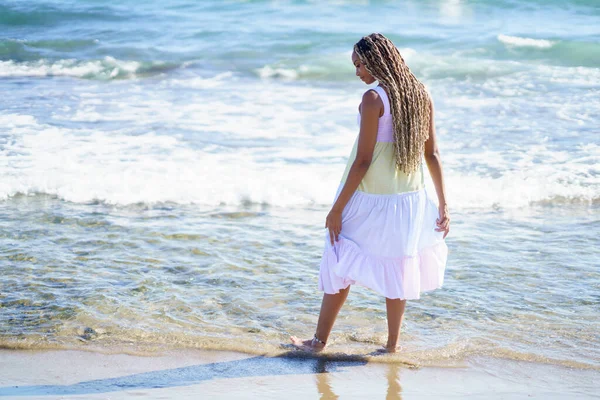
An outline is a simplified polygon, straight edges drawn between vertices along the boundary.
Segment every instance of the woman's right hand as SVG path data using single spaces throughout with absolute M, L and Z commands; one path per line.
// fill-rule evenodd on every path
M 440 232 L 444 232 L 443 238 L 445 239 L 449 232 L 450 226 L 450 216 L 447 204 L 439 205 L 439 217 L 436 221 L 437 226 L 436 231 Z
M 332 209 L 329 213 L 326 218 L 326 222 L 325 227 L 329 230 L 330 240 L 332 246 L 334 245 L 334 241 L 339 241 L 339 235 L 341 231 L 342 227 L 342 212 Z

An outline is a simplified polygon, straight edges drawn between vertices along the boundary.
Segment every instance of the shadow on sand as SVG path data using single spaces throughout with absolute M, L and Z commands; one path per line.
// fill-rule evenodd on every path
M 0 397 L 13 396 L 76 395 L 105 393 L 139 389 L 151 389 L 175 387 L 192 385 L 215 379 L 306 374 L 320 374 L 339 371 L 340 368 L 365 365 L 368 361 L 363 357 L 344 357 L 340 359 L 326 359 L 300 355 L 294 352 L 290 352 L 276 357 L 257 356 L 239 360 L 220 362 L 147 372 L 114 378 L 85 381 L 69 385 L 44 385 L 0 387 Z

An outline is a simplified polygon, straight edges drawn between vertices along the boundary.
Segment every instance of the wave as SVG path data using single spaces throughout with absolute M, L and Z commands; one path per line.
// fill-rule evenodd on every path
M 25 77 L 54 76 L 70 76 L 88 79 L 124 79 L 155 74 L 177 68 L 184 67 L 204 74 L 207 68 L 214 68 L 214 73 L 235 73 L 262 79 L 285 80 L 297 80 L 339 82 L 356 80 L 351 59 L 351 51 L 334 51 L 318 52 L 316 47 L 308 56 L 295 50 L 296 43 L 277 44 L 281 47 L 269 53 L 276 56 L 273 61 L 264 62 L 264 54 L 250 49 L 243 53 L 238 49 L 217 49 L 199 62 L 196 54 L 175 52 L 152 47 L 142 48 L 135 46 L 112 45 L 109 40 L 55 38 L 43 40 L 1 39 L 0 47 L 0 77 L 20 76 Z M 535 73 L 538 68 L 555 66 L 599 68 L 600 46 L 596 42 L 536 39 L 501 34 L 481 44 L 463 43 L 454 50 L 447 49 L 403 47 L 399 49 L 407 63 L 417 76 L 424 79 L 488 79 L 524 71 Z
M 548 40 L 542 39 L 522 38 L 522 37 L 503 35 L 501 34 L 497 36 L 499 41 L 503 43 L 511 46 L 522 47 L 532 47 L 537 48 L 546 49 L 550 48 L 556 44 L 556 42 Z
M 417 76 L 427 79 L 440 79 L 449 78 L 462 79 L 479 78 L 483 79 L 507 75 L 524 68 L 518 63 L 507 61 L 486 60 L 469 56 L 465 57 L 453 54 L 438 54 L 422 51 L 417 51 L 411 48 L 402 48 L 400 51 L 407 64 Z M 304 56 L 301 60 L 288 59 L 284 61 L 268 64 L 252 70 L 254 76 L 264 79 L 299 80 L 342 81 L 352 81 L 357 79 L 351 60 L 351 51 L 343 53 L 337 53 L 319 57 L 315 57 L 309 60 Z
M 12 115 L 0 117 L 0 122 L 15 134 L 26 133 L 0 143 L 0 153 L 8 162 L 1 167 L 0 198 L 5 200 L 15 196 L 48 195 L 74 203 L 104 203 L 124 206 L 144 204 L 195 204 L 213 207 L 222 205 L 243 206 L 255 204 L 279 207 L 305 207 L 330 205 L 344 167 L 344 158 L 295 145 L 294 149 L 271 149 L 269 162 L 253 151 L 219 151 L 217 144 L 201 149 L 192 149 L 183 141 L 173 136 L 149 134 L 135 136 L 107 134 L 99 131 L 88 135 L 77 135 L 66 129 L 40 124 L 31 116 Z M 600 183 L 596 165 L 600 157 L 600 146 L 589 144 L 579 149 L 578 159 L 541 168 L 523 163 L 525 170 L 514 170 L 510 161 L 505 161 L 501 154 L 489 154 L 497 170 L 506 162 L 505 171 L 494 175 L 463 173 L 459 169 L 464 160 L 458 155 L 448 154 L 445 161 L 448 196 L 455 209 L 508 209 L 544 205 L 580 205 L 587 206 L 600 204 Z M 560 156 L 541 146 L 535 153 L 545 159 L 554 159 Z M 320 161 L 305 163 L 279 159 L 293 153 L 300 159 L 309 158 Z M 328 157 L 339 161 L 325 163 Z
M 410 48 L 399 48 L 400 52 L 411 70 L 420 78 L 428 79 L 483 80 L 497 78 L 523 72 L 536 75 L 540 69 L 565 69 L 564 75 L 578 75 L 580 68 L 596 73 L 600 64 L 600 46 L 596 43 L 574 42 L 555 42 L 513 37 L 500 35 L 502 39 L 513 44 L 491 42 L 481 47 L 455 51 L 451 53 L 444 51 L 427 51 Z M 251 70 L 253 75 L 262 79 L 339 81 L 351 81 L 357 79 L 350 61 L 350 51 L 309 58 L 303 57 L 298 59 L 288 58 L 283 61 L 266 64 Z M 557 74 L 562 76 L 564 71 L 557 71 Z
M 184 68 L 195 74 L 206 74 L 196 61 L 147 61 L 121 60 L 108 55 L 100 59 L 78 60 L 74 58 L 58 59 L 36 59 L 36 54 L 24 53 L 16 57 L 25 61 L 0 61 L 0 78 L 21 77 L 48 77 L 63 76 L 83 79 L 100 80 L 129 79 L 150 77 Z M 529 65 L 525 63 L 508 60 L 482 59 L 459 55 L 437 55 L 417 52 L 411 49 L 405 49 L 402 54 L 416 75 L 426 80 L 451 78 L 457 80 L 474 79 L 483 80 L 507 76 L 517 73 L 535 74 L 553 72 L 553 79 L 574 79 L 574 75 L 597 75 L 597 68 L 580 67 L 576 68 L 564 67 L 553 67 L 546 65 Z M 266 79 L 298 81 L 309 80 L 336 82 L 345 81 L 353 81 L 357 79 L 349 61 L 350 55 L 336 55 L 313 60 L 309 63 L 290 61 L 266 64 L 258 68 L 231 70 L 216 72 L 218 76 L 225 74 L 229 76 L 248 73 L 257 78 Z M 68 46 L 86 46 L 86 43 L 73 42 L 56 44 Z M 589 63 L 590 56 L 582 53 L 582 59 L 588 60 L 577 64 Z M 12 50 L 5 46 L 4 51 L 20 52 L 18 48 Z M 600 47 L 594 50 L 600 55 Z M 3 49 L 0 43 L 0 58 Z
M 64 190 L 49 190 L 45 192 L 34 190 L 21 190 L 2 193 L 1 202 L 26 197 L 32 200 L 49 197 L 80 204 L 104 205 L 126 207 L 159 208 L 165 206 L 172 207 L 176 205 L 192 205 L 210 208 L 226 206 L 241 207 L 283 207 L 287 208 L 322 207 L 329 207 L 332 203 L 324 200 L 319 201 L 309 194 L 302 196 L 286 196 L 287 189 L 276 194 L 268 191 L 255 193 L 256 197 L 248 196 L 241 187 L 237 193 L 223 193 L 221 198 L 199 198 L 198 194 L 181 195 L 177 199 L 176 195 L 166 196 L 160 196 L 156 194 L 150 198 L 142 199 L 129 193 L 114 193 L 104 196 L 91 192 L 85 193 L 75 190 L 68 192 Z M 501 195 L 497 198 L 481 200 L 482 195 L 474 194 L 470 198 L 460 197 L 467 202 L 455 201 L 456 196 L 448 195 L 453 202 L 452 210 L 465 211 L 484 210 L 489 209 L 500 210 L 521 209 L 539 206 L 572 206 L 595 207 L 600 206 L 600 196 L 589 196 L 584 194 L 562 195 L 551 195 L 543 198 L 533 199 L 518 196 L 509 198 Z M 430 188 L 430 196 L 435 199 L 435 193 Z M 179 185 L 175 189 L 180 193 L 183 189 Z M 161 186 L 165 191 L 167 186 Z M 234 218 L 239 213 L 233 213 Z M 215 188 L 210 191 L 220 190 Z
M 6 61 L 0 61 L 0 77 L 45 77 L 62 76 L 86 79 L 104 80 L 121 79 L 129 79 L 155 75 L 178 68 L 180 65 L 174 63 L 160 62 L 151 62 L 129 61 L 118 60 L 110 56 L 106 56 L 101 60 L 95 60 L 81 61 L 73 59 L 67 59 L 52 61 L 43 59 L 41 60 L 24 62 Z

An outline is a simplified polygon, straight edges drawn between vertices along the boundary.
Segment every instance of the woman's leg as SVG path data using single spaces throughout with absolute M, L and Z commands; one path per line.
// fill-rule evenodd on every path
M 350 289 L 350 285 L 346 289 L 342 289 L 339 293 L 331 295 L 332 294 L 324 294 L 323 298 L 316 332 L 317 338 L 326 343 L 332 329 L 337 316 L 347 297 Z
M 342 289 L 338 294 L 324 294 L 317 326 L 316 331 L 316 335 L 318 339 L 326 343 L 327 341 L 337 316 L 347 297 L 350 289 L 350 285 L 346 289 Z M 320 350 L 325 347 L 323 344 L 315 342 L 311 339 L 303 341 L 295 337 L 291 337 L 292 342 L 294 345 L 312 350 Z
M 388 340 L 386 346 L 386 350 L 390 352 L 395 352 L 397 348 L 399 339 L 401 326 L 404 316 L 406 300 L 386 298 L 386 303 L 388 327 Z

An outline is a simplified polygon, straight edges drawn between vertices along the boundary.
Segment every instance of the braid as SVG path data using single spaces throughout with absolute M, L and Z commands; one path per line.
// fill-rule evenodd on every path
M 419 167 L 424 150 L 424 145 L 429 136 L 430 110 L 430 98 L 425 87 L 410 70 L 394 44 L 386 37 L 378 33 L 374 33 L 364 37 L 354 45 L 354 50 L 369 73 L 386 89 L 390 99 L 390 105 L 394 130 L 394 137 L 395 159 L 397 168 L 407 173 L 413 172 Z

